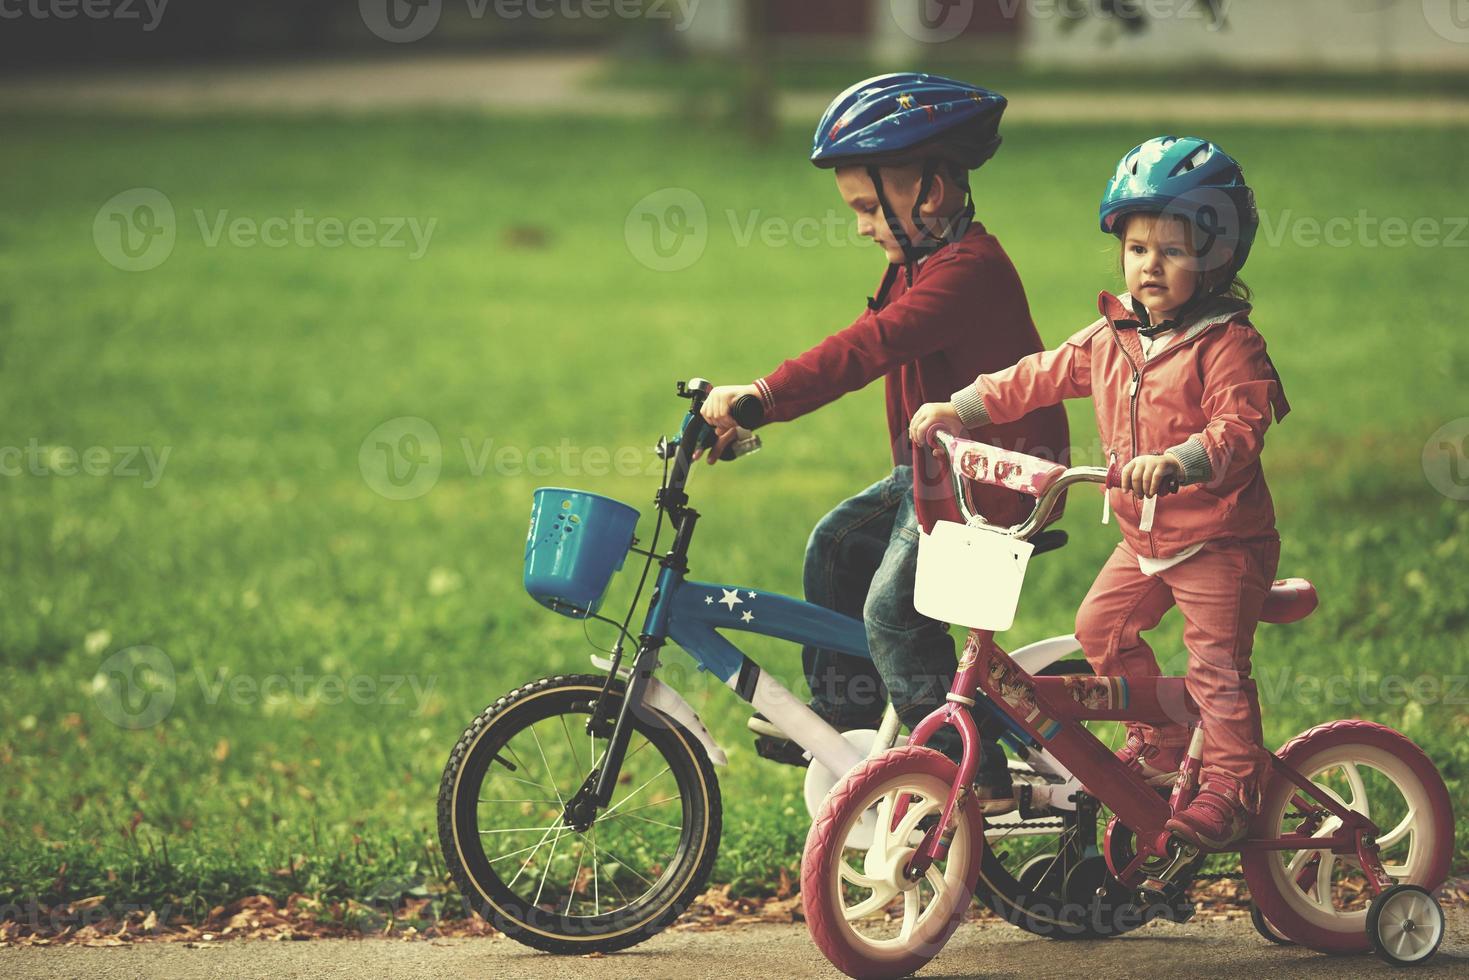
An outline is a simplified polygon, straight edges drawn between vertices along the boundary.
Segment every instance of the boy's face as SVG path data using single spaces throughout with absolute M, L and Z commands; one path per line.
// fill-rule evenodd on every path
M 890 263 L 901 264 L 905 262 L 904 253 L 884 216 L 866 167 L 840 167 L 835 170 L 837 187 L 844 201 L 856 213 L 859 236 L 871 238 L 884 249 Z M 885 194 L 910 241 L 918 241 L 918 235 L 911 216 L 922 178 L 922 166 L 880 167 Z M 934 178 L 929 195 L 920 210 L 920 215 L 926 219 L 952 211 L 953 185 L 940 173 Z M 940 229 L 937 222 L 926 222 L 936 234 Z
M 1146 308 L 1155 323 L 1166 319 L 1193 296 L 1200 283 L 1198 262 L 1194 255 L 1191 228 L 1180 217 L 1149 214 L 1138 214 L 1128 218 L 1123 234 L 1123 269 L 1127 288 Z

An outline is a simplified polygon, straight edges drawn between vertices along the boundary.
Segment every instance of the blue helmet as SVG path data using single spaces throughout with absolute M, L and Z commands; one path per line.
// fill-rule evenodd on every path
M 965 232 L 974 214 L 972 199 L 942 237 L 934 237 L 920 219 L 920 207 L 931 189 L 933 177 L 941 162 L 956 164 L 966 173 L 955 174 L 958 185 L 968 192 L 967 171 L 977 169 L 995 153 L 1001 141 L 997 128 L 1007 103 L 1005 97 L 984 88 L 936 75 L 908 72 L 875 76 L 847 88 L 829 104 L 817 126 L 810 159 L 817 167 L 866 166 L 885 219 L 904 253 L 910 282 L 915 262 Z M 922 181 L 913 208 L 913 222 L 920 239 L 912 242 L 887 200 L 879 167 L 915 161 L 923 163 Z M 891 267 L 877 298 L 868 300 L 873 309 L 880 306 L 893 280 L 897 266 Z
M 1187 220 L 1200 232 L 1200 259 L 1205 269 L 1214 269 L 1227 262 L 1227 273 L 1213 290 L 1222 291 L 1245 264 L 1260 223 L 1253 193 L 1238 162 L 1210 141 L 1195 137 L 1160 136 L 1140 144 L 1123 157 L 1104 192 L 1099 209 L 1100 228 L 1105 232 L 1119 235 L 1123 226 L 1117 219 L 1139 212 L 1172 214 Z
M 831 101 L 817 125 L 810 159 L 816 166 L 826 168 L 855 165 L 880 165 L 919 159 L 929 151 L 972 170 L 978 168 L 994 154 L 1001 142 L 997 128 L 1008 101 L 998 93 L 954 79 L 922 73 L 904 72 L 876 76 L 854 84 Z

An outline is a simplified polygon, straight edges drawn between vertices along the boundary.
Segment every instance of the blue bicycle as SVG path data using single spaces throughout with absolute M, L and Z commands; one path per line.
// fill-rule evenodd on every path
M 691 508 L 685 488 L 696 451 L 711 449 L 715 434 L 699 413 L 711 385 L 696 379 L 678 384 L 678 394 L 691 402 L 676 438 L 658 442 L 665 474 L 654 500 L 659 513 L 649 549 L 636 547 L 637 510 L 607 497 L 556 487 L 536 490 L 525 557 L 525 587 L 543 606 L 572 618 L 603 620 L 619 630 L 609 658 L 591 658 L 605 673 L 552 676 L 517 687 L 483 711 L 463 732 L 444 769 L 438 803 L 439 836 L 447 864 L 463 895 L 486 920 L 525 945 L 556 953 L 606 952 L 636 945 L 672 923 L 703 888 L 716 858 L 721 830 L 721 797 L 713 766 L 726 764 L 726 756 L 684 697 L 655 676 L 664 646 L 672 640 L 811 756 L 804 795 L 811 813 L 842 774 L 898 742 L 899 718 L 889 705 L 878 731 L 838 732 L 718 631 L 751 632 L 867 658 L 863 622 L 803 601 L 753 588 L 688 579 L 688 556 L 699 513 Z M 645 556 L 642 578 L 623 623 L 597 615 L 605 590 L 629 553 Z M 1057 637 L 1014 653 L 1031 672 L 1041 672 L 1078 648 L 1072 637 Z M 623 665 L 631 621 L 654 563 L 659 571 L 629 665 Z M 761 404 L 748 396 L 733 411 L 747 428 L 760 424 Z M 1056 801 L 1073 791 L 1069 772 L 1049 772 Z M 665 553 L 657 552 L 666 518 L 674 540 Z M 1024 813 L 1009 822 L 1012 832 L 1028 826 Z M 1065 536 L 1051 531 L 1054 547 Z

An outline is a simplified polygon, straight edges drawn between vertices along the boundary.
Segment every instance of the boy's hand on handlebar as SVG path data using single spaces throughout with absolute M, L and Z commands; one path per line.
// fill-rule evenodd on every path
M 737 439 L 741 430 L 736 427 L 726 429 L 718 429 L 715 444 L 708 452 L 707 464 L 712 465 L 721 459 L 729 445 Z M 696 462 L 706 451 L 699 449 L 693 455 L 690 460 Z
M 1183 464 L 1172 452 L 1159 455 L 1142 455 L 1130 460 L 1123 468 L 1120 475 L 1120 488 L 1137 496 L 1152 497 L 1161 492 L 1168 492 L 1170 480 L 1173 489 L 1177 489 L 1177 484 L 1183 475 Z
M 957 411 L 951 402 L 938 402 L 922 404 L 910 420 L 909 433 L 910 438 L 915 445 L 925 446 L 929 445 L 929 435 L 935 429 L 940 429 L 956 435 L 962 435 L 964 428 Z M 931 451 L 936 458 L 943 458 L 945 454 L 941 446 L 932 446 Z
M 731 413 L 734 403 L 743 395 L 752 395 L 758 398 L 760 393 L 754 384 L 719 386 L 714 387 L 704 401 L 701 412 L 702 417 L 723 437 L 726 430 L 734 430 L 738 425 Z

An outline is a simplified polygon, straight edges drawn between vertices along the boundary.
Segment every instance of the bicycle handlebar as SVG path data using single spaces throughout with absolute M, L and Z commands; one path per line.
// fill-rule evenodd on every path
M 957 505 L 967 524 L 986 526 L 1021 540 L 1027 540 L 1036 534 L 1048 521 L 1062 492 L 1071 486 L 1080 483 L 1101 483 L 1108 487 L 1120 486 L 1120 470 L 1115 463 L 1109 467 L 1085 466 L 1067 468 L 1039 494 L 1031 514 L 1021 523 L 1004 528 L 992 525 L 981 516 L 971 511 L 967 504 L 963 490 L 963 477 L 958 468 L 953 445 L 957 438 L 947 431 L 933 430 L 932 437 L 937 439 L 949 456 L 949 471 Z M 1037 459 L 1038 464 L 1048 462 Z
M 740 427 L 752 429 L 760 425 L 764 420 L 765 415 L 763 402 L 756 396 L 747 394 L 742 396 L 735 401 L 731 409 L 731 414 Z

